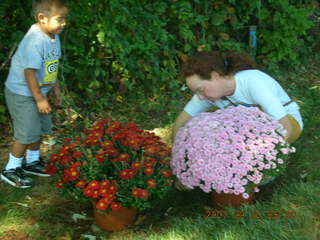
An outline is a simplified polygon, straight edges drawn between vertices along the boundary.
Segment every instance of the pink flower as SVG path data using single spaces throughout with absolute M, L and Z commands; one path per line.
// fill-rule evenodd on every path
M 173 173 L 178 177 L 183 184 L 191 188 L 199 187 L 206 192 L 213 190 L 220 192 L 239 194 L 247 198 L 246 186 L 253 183 L 258 184 L 261 182 L 264 172 L 272 168 L 277 170 L 277 163 L 281 164 L 284 162 L 281 157 L 296 150 L 288 145 L 278 132 L 283 128 L 281 124 L 268 115 L 262 112 L 257 108 L 239 106 L 218 110 L 212 113 L 201 113 L 190 120 L 177 133 L 172 150 L 172 156 L 171 165 Z

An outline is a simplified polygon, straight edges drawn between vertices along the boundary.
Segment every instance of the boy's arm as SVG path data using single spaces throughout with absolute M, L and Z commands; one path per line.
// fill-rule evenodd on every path
M 34 69 L 28 68 L 24 70 L 24 74 L 29 88 L 36 102 L 38 109 L 39 112 L 43 114 L 48 114 L 51 112 L 51 108 L 49 103 L 45 97 L 42 94 L 40 90 L 36 75 L 36 70 Z
M 60 106 L 62 105 L 61 90 L 59 81 L 57 80 L 54 87 L 53 91 L 54 91 L 55 100 L 55 104 L 56 106 Z

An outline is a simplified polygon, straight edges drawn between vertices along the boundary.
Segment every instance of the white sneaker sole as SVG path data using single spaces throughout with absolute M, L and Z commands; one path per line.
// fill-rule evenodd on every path
M 21 188 L 25 189 L 26 188 L 30 188 L 33 186 L 20 186 L 16 184 L 9 179 L 5 177 L 5 176 L 1 174 L 1 179 L 11 185 L 17 188 Z
M 25 174 L 37 176 L 48 177 L 52 176 L 50 174 L 40 173 L 33 172 L 23 169 L 23 171 Z

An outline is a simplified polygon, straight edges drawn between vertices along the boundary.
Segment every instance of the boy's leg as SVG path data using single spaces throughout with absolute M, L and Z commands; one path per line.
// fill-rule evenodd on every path
M 26 132 L 28 128 L 30 120 L 29 118 L 29 114 L 32 110 L 32 106 L 30 109 L 30 104 L 32 101 L 32 97 L 28 97 L 16 94 L 5 88 L 5 97 L 9 112 L 13 121 L 15 142 L 12 145 L 11 152 L 9 155 L 9 159 L 7 164 L 1 173 L 1 179 L 13 186 L 21 188 L 27 188 L 32 186 L 32 179 L 26 176 L 21 168 L 26 149 L 30 141 Z
M 11 153 L 9 155 L 9 160 L 5 168 L 7 170 L 17 168 L 22 166 L 22 161 L 23 159 L 28 145 L 19 143 L 15 141 L 12 145 L 11 149 Z
M 33 175 L 47 177 L 51 175 L 46 173 L 44 164 L 41 160 L 40 153 L 40 149 L 41 139 L 38 141 L 28 145 L 28 148 L 26 154 L 26 164 L 22 166 L 25 173 Z M 40 133 L 42 135 L 47 135 L 51 134 L 52 128 L 52 122 L 51 115 L 49 114 L 38 114 L 41 128 Z
M 30 164 L 34 162 L 39 161 L 40 157 L 40 145 L 41 141 L 40 140 L 34 143 L 30 144 L 29 143 L 26 153 L 26 164 Z
M 22 144 L 18 142 L 14 142 L 12 145 L 11 152 L 9 155 L 9 159 L 7 164 L 1 173 L 1 179 L 11 185 L 20 188 L 27 188 L 31 187 L 33 183 L 32 179 L 26 176 L 23 171 L 21 167 L 22 167 L 22 163 L 27 146 L 26 144 Z
M 23 165 L 23 171 L 27 174 L 46 177 L 50 176 L 50 174 L 47 174 L 45 171 L 45 167 L 40 157 L 40 145 L 41 141 L 40 140 L 36 142 L 29 145 L 28 148 L 26 152 L 26 164 Z

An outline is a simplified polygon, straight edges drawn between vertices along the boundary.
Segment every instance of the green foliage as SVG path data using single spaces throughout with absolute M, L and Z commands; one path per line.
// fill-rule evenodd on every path
M 299 1 L 285 0 L 248 0 L 244 1 L 226 0 L 211 1 L 207 0 L 166 0 L 162 1 L 132 0 L 89 0 L 87 1 L 71 1 L 70 9 L 69 26 L 62 35 L 64 57 L 60 74 L 63 81 L 62 85 L 71 90 L 69 102 L 73 102 L 74 107 L 82 111 L 90 108 L 90 112 L 100 112 L 115 102 L 117 96 L 135 96 L 137 87 L 141 87 L 144 96 L 153 98 L 165 94 L 175 98 L 180 90 L 179 72 L 181 63 L 190 55 L 198 51 L 215 49 L 228 50 L 248 50 L 248 33 L 250 25 L 257 25 L 258 39 L 257 59 L 262 59 L 269 64 L 297 62 L 300 53 L 305 49 L 304 44 L 306 39 L 302 37 L 311 26 L 311 22 L 308 17 L 317 6 L 313 5 L 314 0 Z M 0 19 L 0 32 L 1 44 L 0 62 L 7 60 L 10 50 L 21 38 L 33 21 L 30 2 L 2 0 L 0 7 L 0 14 L 5 17 Z M 6 76 L 9 64 L 0 70 L 2 76 Z M 111 96 L 111 102 L 106 100 L 105 95 Z M 309 42 L 313 40 L 308 38 Z

